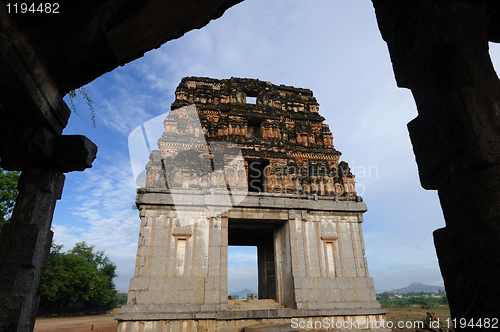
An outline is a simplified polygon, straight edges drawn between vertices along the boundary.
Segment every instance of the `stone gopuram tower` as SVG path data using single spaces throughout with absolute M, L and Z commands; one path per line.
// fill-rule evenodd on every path
M 118 332 L 145 331 L 251 331 L 261 327 L 267 330 L 289 327 L 289 332 L 313 326 L 322 330 L 384 330 L 385 311 L 376 300 L 373 280 L 369 277 L 361 226 L 366 206 L 356 193 L 354 178 L 346 162 L 338 162 L 341 153 L 334 149 L 332 135 L 322 116 L 318 114 L 319 106 L 311 91 L 252 79 L 233 78 L 225 80 L 188 77 L 183 79 L 176 91 L 176 99 L 164 123 L 164 133 L 158 140 L 158 149 L 152 152 L 146 170 L 145 187 L 138 190 L 136 203 L 140 211 L 141 223 L 135 273 L 131 281 L 127 304 L 116 318 L 119 322 Z M 227 276 L 227 252 L 230 245 L 256 246 L 258 254 L 258 300 L 228 301 Z

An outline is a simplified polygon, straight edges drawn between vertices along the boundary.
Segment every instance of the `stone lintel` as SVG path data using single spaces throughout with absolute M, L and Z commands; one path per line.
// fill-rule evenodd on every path
M 56 134 L 49 128 L 45 126 L 37 126 L 39 127 L 23 128 L 26 130 L 21 130 L 15 127 L 13 135 L 9 139 L 16 141 L 14 146 L 2 156 L 2 167 L 7 170 L 23 170 L 26 165 L 35 164 L 41 167 L 54 167 L 64 172 L 81 171 L 92 167 L 92 162 L 96 159 L 97 147 L 90 139 L 82 135 L 60 135 Z
M 10 95 L 9 102 L 5 105 L 5 99 L 3 102 L 5 106 L 9 108 L 25 104 L 26 99 L 32 100 L 34 105 L 36 105 L 38 114 L 35 120 L 41 120 L 51 128 L 56 134 L 61 134 L 68 121 L 71 112 L 64 102 L 57 86 L 42 60 L 38 55 L 29 39 L 21 30 L 15 20 L 16 15 L 8 14 L 5 6 L 0 6 L 0 46 L 1 44 L 0 53 L 16 76 L 17 80 L 23 85 L 25 90 L 18 89 L 16 94 Z M 20 108 L 16 108 L 15 112 L 19 112 Z M 13 109 L 7 110 L 13 113 Z
M 283 194 L 253 193 L 248 193 L 244 201 L 237 205 L 233 210 L 239 208 L 259 208 L 282 209 L 294 209 L 305 210 L 351 212 L 365 213 L 367 210 L 366 204 L 356 197 L 339 199 L 337 196 L 316 196 L 316 199 L 309 199 L 311 195 Z M 166 189 L 146 188 L 139 188 L 137 192 L 136 204 L 153 205 L 199 206 L 225 206 L 223 197 L 227 193 L 221 193 L 205 194 L 201 191 L 193 190 L 178 190 L 174 193 L 179 197 L 174 204 L 170 190 Z M 285 220 L 289 219 L 286 216 Z
M 64 172 L 81 171 L 92 167 L 92 162 L 95 160 L 97 152 L 97 146 L 88 138 L 82 135 L 61 135 L 56 138 L 55 157 L 55 161 L 60 169 Z

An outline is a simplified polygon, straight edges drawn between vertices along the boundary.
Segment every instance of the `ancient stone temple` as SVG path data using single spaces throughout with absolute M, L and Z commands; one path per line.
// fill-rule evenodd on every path
M 333 147 L 333 137 L 322 116 L 318 114 L 319 106 L 311 91 L 252 79 L 231 78 L 227 80 L 189 77 L 183 79 L 176 91 L 176 99 L 164 123 L 164 133 L 158 140 L 158 149 L 152 152 L 146 170 L 145 187 L 138 189 L 137 204 L 140 211 L 141 223 L 135 273 L 130 284 L 128 303 L 117 317 L 120 331 L 248 331 L 268 325 L 267 329 L 287 327 L 292 331 L 311 326 L 325 330 L 341 328 L 351 330 L 365 329 L 382 330 L 385 312 L 376 300 L 373 280 L 369 277 L 361 226 L 366 206 L 356 192 L 354 178 L 346 162 L 339 162 L 340 152 Z M 240 302 L 228 300 L 227 278 L 228 245 L 256 246 L 258 258 L 258 299 Z

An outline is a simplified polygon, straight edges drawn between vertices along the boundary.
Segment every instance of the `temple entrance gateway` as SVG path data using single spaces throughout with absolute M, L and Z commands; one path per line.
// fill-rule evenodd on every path
M 350 330 L 362 329 L 359 323 L 383 326 L 386 310 L 376 301 L 373 280 L 369 277 L 361 226 L 366 206 L 355 190 L 354 176 L 345 162 L 339 162 L 340 151 L 334 150 L 331 133 L 318 112 L 318 105 L 310 90 L 281 86 L 250 79 L 219 80 L 189 77 L 183 79 L 176 92 L 176 100 L 164 123 L 165 131 L 158 141 L 159 149 L 152 152 L 147 167 L 146 187 L 138 190 L 136 203 L 140 211 L 141 223 L 135 273 L 130 284 L 128 303 L 118 317 L 118 331 L 241 331 L 245 327 L 272 324 L 290 325 L 293 318 L 337 322 L 352 321 L 358 322 Z M 227 266 L 229 245 L 257 246 L 258 260 L 258 300 L 249 305 L 228 304 Z M 251 91 L 256 98 L 256 104 L 246 103 L 245 91 Z
M 274 252 L 280 253 L 290 248 L 281 248 L 281 242 L 276 240 L 276 235 L 281 228 L 285 227 L 283 223 L 278 223 L 274 220 L 260 220 L 228 219 L 228 245 L 236 245 L 255 246 L 257 250 L 258 280 L 258 299 L 269 299 L 278 300 L 278 292 L 276 280 L 283 277 L 277 275 L 277 264 L 281 261 L 281 257 Z M 281 293 L 279 298 L 284 297 Z

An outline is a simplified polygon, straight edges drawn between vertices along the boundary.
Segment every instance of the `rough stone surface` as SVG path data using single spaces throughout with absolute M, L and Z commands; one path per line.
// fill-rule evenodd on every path
M 64 180 L 64 175 L 58 170 L 31 167 L 23 171 L 18 186 L 19 194 L 10 224 L 5 225 L 0 235 L 0 251 L 5 254 L 0 255 L 0 309 L 0 331 L 4 332 L 21 331 L 28 331 L 33 330 L 38 306 L 37 292 L 40 274 L 47 261 L 52 239 L 51 223 L 56 201 L 61 197 Z M 15 253 L 10 256 L 6 253 Z
M 0 246 L 2 253 L 0 260 L 0 331 L 33 331 L 38 306 L 37 291 L 41 270 L 45 265 L 49 254 L 52 236 L 50 229 L 56 201 L 61 195 L 64 179 L 63 173 L 89 168 L 96 156 L 97 148 L 92 142 L 83 136 L 75 135 L 61 135 L 71 112 L 62 99 L 67 90 L 63 90 L 55 78 L 57 71 L 53 68 L 48 70 L 47 60 L 60 63 L 61 59 L 57 56 L 50 56 L 50 60 L 45 58 L 40 50 L 44 44 L 46 50 L 60 51 L 53 43 L 29 34 L 39 29 L 31 30 L 22 24 L 22 15 L 8 14 L 5 1 L 0 1 L 0 154 L 2 169 L 22 171 L 19 187 L 19 194 L 11 223 L 5 226 L 0 237 Z M 45 25 L 48 21 L 42 22 L 35 18 L 31 23 Z M 59 27 L 57 31 L 70 31 Z M 47 32 L 49 39 L 55 36 Z
M 500 295 L 500 285 L 496 278 L 500 273 L 500 130 L 500 82 L 491 62 L 488 50 L 488 41 L 499 41 L 499 3 L 494 1 L 373 1 L 382 35 L 388 45 L 398 86 L 411 89 L 418 108 L 418 116 L 407 125 L 418 165 L 421 183 L 424 188 L 437 190 L 447 226 L 434 232 L 436 250 L 453 318 L 477 321 L 498 316 L 498 299 Z

